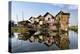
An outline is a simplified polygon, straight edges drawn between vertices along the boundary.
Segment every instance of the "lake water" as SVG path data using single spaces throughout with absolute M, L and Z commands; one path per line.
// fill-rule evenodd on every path
M 36 42 L 32 42 L 32 44 L 29 40 L 23 41 L 25 40 L 20 40 L 18 39 L 18 35 L 17 34 L 19 33 L 15 33 L 15 37 L 11 38 L 11 41 L 12 45 L 11 43 L 12 50 L 11 48 L 12 52 L 23 52 L 36 51 L 42 51 L 46 50 L 44 51 L 48 50 L 46 51 L 51 50 L 60 50 L 60 48 L 55 44 L 53 44 L 53 45 L 49 47 L 42 43 Z M 77 49 L 78 47 L 78 34 L 76 32 L 70 31 L 69 32 L 69 40 L 70 44 L 69 45 L 69 49 Z

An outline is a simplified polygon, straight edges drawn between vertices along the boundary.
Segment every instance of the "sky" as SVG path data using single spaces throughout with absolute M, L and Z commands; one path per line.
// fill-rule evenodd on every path
M 54 17 L 58 12 L 62 10 L 63 12 L 67 12 L 70 13 L 69 23 L 71 23 L 68 25 L 77 25 L 78 23 L 78 6 L 73 4 L 62 4 L 48 3 L 43 3 L 29 2 L 16 1 L 12 1 L 11 10 L 11 18 L 16 24 L 18 18 L 18 22 L 19 21 L 23 20 L 24 17 L 24 20 L 28 20 L 31 16 L 36 17 L 40 15 L 42 15 L 42 16 L 47 12 L 51 13 Z

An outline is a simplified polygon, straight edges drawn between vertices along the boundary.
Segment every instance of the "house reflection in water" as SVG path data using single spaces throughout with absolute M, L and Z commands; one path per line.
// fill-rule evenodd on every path
M 46 36 L 41 35 L 37 36 L 31 36 L 30 38 L 29 34 L 27 37 L 27 34 L 19 34 L 19 39 L 22 40 L 28 40 L 32 43 L 36 42 L 45 44 L 45 45 L 49 47 L 53 45 L 53 44 L 57 44 L 55 45 L 57 46 L 61 49 L 69 49 L 69 41 L 68 34 L 66 32 L 62 34 L 61 33 L 59 38 L 59 36 L 52 36 L 44 35 Z

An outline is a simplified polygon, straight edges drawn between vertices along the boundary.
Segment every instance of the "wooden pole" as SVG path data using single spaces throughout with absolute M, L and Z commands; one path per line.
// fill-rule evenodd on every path
M 16 15 L 17 21 L 17 27 L 18 25 L 18 15 Z
M 22 18 L 24 22 L 24 13 L 22 9 Z

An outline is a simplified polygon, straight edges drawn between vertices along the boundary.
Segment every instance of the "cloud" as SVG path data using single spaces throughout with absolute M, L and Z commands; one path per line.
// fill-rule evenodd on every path
M 78 6 L 76 5 L 70 5 L 69 4 L 68 9 L 75 10 L 79 9 L 78 8 Z
M 66 6 L 63 4 L 51 4 L 57 7 L 58 7 L 62 8 Z
M 65 4 L 51 4 L 53 5 L 60 8 L 66 8 L 71 10 L 75 10 L 79 8 L 78 7 L 77 5 Z

